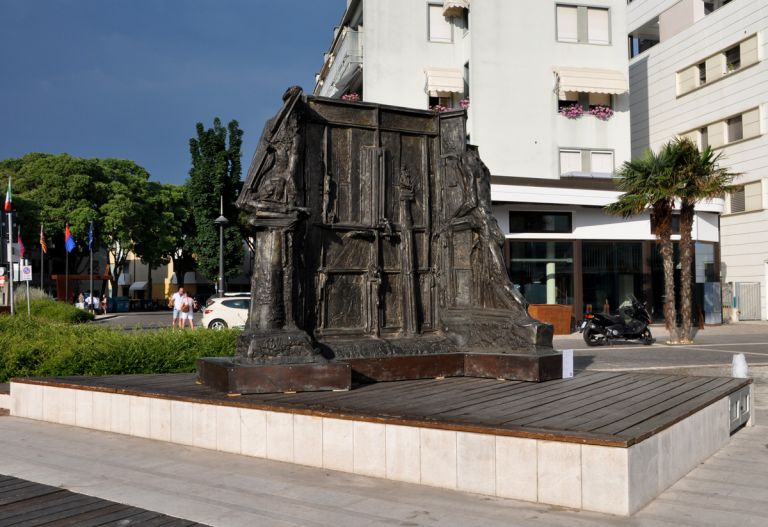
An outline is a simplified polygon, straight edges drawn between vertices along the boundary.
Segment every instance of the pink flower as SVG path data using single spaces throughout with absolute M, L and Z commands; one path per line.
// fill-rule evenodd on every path
M 445 112 L 450 110 L 452 108 L 438 104 L 433 106 L 430 109 L 436 112 L 436 113 L 440 113 Z
M 609 120 L 614 114 L 614 112 L 609 106 L 598 105 L 590 108 L 589 113 L 599 119 L 605 121 Z
M 570 119 L 576 119 L 581 117 L 583 113 L 583 109 L 582 105 L 578 103 L 575 103 L 564 107 L 560 109 L 559 113 L 564 116 Z
M 464 98 L 459 101 L 459 103 L 461 108 L 465 110 L 469 108 L 470 104 L 470 99 L 468 98 Z
M 360 97 L 358 93 L 355 92 L 351 92 L 344 95 L 342 95 L 341 99 L 347 101 L 359 101 Z

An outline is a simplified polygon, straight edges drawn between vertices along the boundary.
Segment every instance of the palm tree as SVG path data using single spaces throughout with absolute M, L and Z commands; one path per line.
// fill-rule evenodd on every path
M 605 208 L 610 213 L 627 217 L 641 213 L 650 208 L 652 222 L 655 226 L 655 233 L 659 243 L 659 252 L 662 258 L 664 274 L 664 315 L 666 327 L 670 336 L 668 341 L 674 343 L 678 342 L 675 303 L 673 245 L 671 240 L 672 228 L 672 213 L 674 205 L 675 176 L 674 169 L 675 152 L 671 144 L 665 144 L 657 154 L 649 149 L 643 158 L 637 160 L 625 162 L 617 173 L 618 187 L 623 193 L 616 201 Z
M 675 158 L 674 164 L 675 180 L 679 183 L 675 194 L 680 200 L 680 251 L 681 277 L 680 306 L 682 322 L 681 343 L 692 343 L 692 288 L 693 248 L 692 230 L 696 203 L 702 200 L 712 199 L 721 196 L 729 190 L 729 185 L 736 174 L 718 166 L 720 154 L 715 155 L 709 147 L 700 152 L 698 146 L 688 138 L 676 140 L 672 146 Z

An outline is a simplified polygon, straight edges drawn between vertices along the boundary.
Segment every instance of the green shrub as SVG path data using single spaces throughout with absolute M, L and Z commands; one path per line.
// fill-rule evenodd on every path
M 30 302 L 30 313 L 34 317 L 52 321 L 70 323 L 81 323 L 93 320 L 94 315 L 88 311 L 77 308 L 67 303 L 61 302 L 48 298 L 38 298 Z M 26 296 L 21 300 L 16 296 L 15 301 L 16 310 L 19 316 L 25 317 L 27 313 Z
M 10 377 L 37 376 L 102 375 L 194 372 L 196 358 L 208 356 L 233 356 L 239 330 L 210 331 L 205 330 L 185 331 L 166 329 L 147 331 L 131 331 L 87 325 L 64 324 L 38 319 L 29 320 L 24 317 L 1 316 L 0 321 L 0 382 L 6 382 Z

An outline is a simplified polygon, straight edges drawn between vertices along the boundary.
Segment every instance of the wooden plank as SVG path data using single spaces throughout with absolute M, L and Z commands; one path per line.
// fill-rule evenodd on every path
M 8 505 L 4 505 L 0 511 L 0 524 L 12 517 L 21 514 L 26 514 L 31 510 L 44 510 L 53 507 L 57 507 L 72 501 L 72 496 L 64 490 L 60 490 L 60 492 L 48 494 L 30 499 L 19 501 Z M 91 498 L 91 500 L 100 501 L 96 498 Z
M 548 405 L 543 407 L 538 411 L 519 414 L 515 416 L 515 424 L 524 426 L 531 424 L 537 424 L 541 426 L 546 426 L 543 422 L 556 420 L 557 424 L 567 429 L 566 421 L 574 417 L 586 414 L 592 414 L 604 408 L 611 407 L 627 400 L 636 400 L 648 392 L 650 388 L 660 386 L 664 387 L 668 386 L 668 379 L 655 379 L 649 383 L 649 379 L 635 376 L 632 380 L 611 386 L 607 390 L 585 392 L 556 405 Z
M 79 517 L 82 513 L 103 508 L 105 505 L 103 500 L 82 495 L 67 493 L 64 500 L 55 500 L 55 503 L 47 503 L 43 506 L 18 511 L 14 516 L 4 519 L 0 524 L 10 527 L 28 527 L 47 524 L 60 520 L 75 517 Z
M 602 412 L 600 416 L 589 417 L 589 419 L 578 425 L 577 429 L 586 430 L 592 430 L 618 422 L 629 417 L 670 399 L 689 392 L 697 387 L 710 381 L 712 378 L 700 377 L 693 380 L 685 379 L 683 383 L 669 389 L 660 388 L 660 389 L 648 394 L 642 401 L 631 400 L 622 405 L 618 405 L 614 408 L 609 408 Z
M 692 382 L 687 384 L 690 389 L 673 397 L 667 397 L 652 406 L 644 408 L 638 412 L 632 413 L 625 418 L 591 430 L 613 434 L 617 434 L 670 409 L 673 410 L 681 404 L 703 395 L 709 396 L 709 392 L 729 382 L 728 379 L 704 379 L 707 381 L 703 383 L 696 383 Z

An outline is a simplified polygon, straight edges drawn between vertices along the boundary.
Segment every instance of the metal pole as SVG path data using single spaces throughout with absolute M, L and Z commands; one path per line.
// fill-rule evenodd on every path
M 65 296 L 64 300 L 67 304 L 69 301 L 68 289 L 69 281 L 68 277 L 69 269 L 69 253 L 65 248 Z
M 40 261 L 40 275 L 41 273 L 40 282 L 40 288 L 44 293 L 44 250 L 43 252 L 42 247 L 41 245 L 40 256 L 41 254 Z
M 10 274 L 9 279 L 10 288 L 9 297 L 10 309 L 11 315 L 15 313 L 14 299 L 13 262 L 13 247 L 12 234 L 13 230 L 12 225 L 12 214 L 10 211 L 8 214 L 8 257 Z
M 30 303 L 29 284 L 29 280 L 26 280 L 26 296 L 28 312 L 28 319 L 31 318 L 31 307 Z
M 219 296 L 222 297 L 224 296 L 224 255 L 223 257 L 224 246 L 223 235 L 224 223 L 220 221 L 220 243 L 219 266 Z M 223 194 L 220 198 L 220 216 L 223 216 Z
M 90 299 L 90 310 L 92 313 L 94 309 L 93 286 L 93 252 L 91 247 L 89 251 L 89 270 L 90 272 L 89 277 Z

